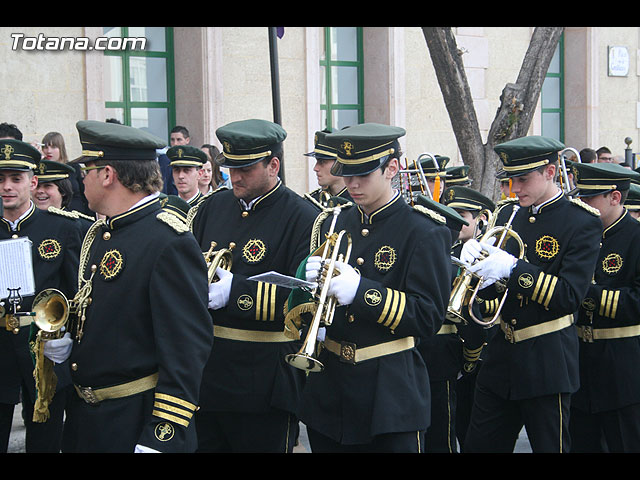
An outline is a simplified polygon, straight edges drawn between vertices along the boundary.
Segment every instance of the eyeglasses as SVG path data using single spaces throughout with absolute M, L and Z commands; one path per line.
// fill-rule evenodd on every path
M 87 171 L 102 169 L 106 167 L 104 166 L 97 166 L 93 165 L 95 166 L 85 167 L 80 167 L 81 172 L 84 173 L 89 172 Z

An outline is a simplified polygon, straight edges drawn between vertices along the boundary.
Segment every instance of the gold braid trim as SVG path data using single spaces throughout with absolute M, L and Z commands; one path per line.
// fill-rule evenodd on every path
M 436 212 L 421 205 L 414 205 L 413 208 L 419 212 L 431 218 L 438 223 L 445 224 L 446 224 L 446 220 L 445 217 Z
M 190 231 L 184 222 L 174 215 L 168 212 L 162 211 L 164 212 L 159 212 L 156 216 L 157 219 L 167 224 L 174 229 L 177 233 L 184 233 Z
M 601 216 L 599 210 L 587 204 L 583 201 L 577 198 L 572 198 L 574 199 L 570 199 L 571 203 L 572 203 L 584 209 L 593 215 L 597 217 Z
M 53 206 L 49 206 L 47 210 L 51 213 L 57 214 L 58 215 L 76 219 L 80 218 L 76 211 L 67 211 Z
M 321 235 L 321 227 L 323 223 L 329 216 L 333 214 L 333 210 L 336 208 L 341 208 L 341 209 L 350 207 L 354 205 L 351 201 L 331 207 L 323 207 L 323 211 L 317 216 L 312 228 L 310 247 L 310 253 L 316 251 L 319 247 L 324 241 Z
M 80 343 L 83 332 L 84 321 L 86 320 L 85 311 L 89 303 L 89 299 L 92 288 L 92 280 L 96 270 L 93 270 L 88 280 L 84 278 L 84 272 L 89 262 L 89 255 L 91 247 L 101 227 L 107 223 L 104 219 L 99 219 L 92 224 L 86 234 L 81 248 L 78 275 L 78 290 L 75 296 L 69 303 L 69 307 L 70 313 L 75 313 L 79 321 L 77 328 L 76 338 Z
M 229 188 L 225 186 L 221 186 L 216 189 L 202 196 L 198 202 L 188 210 L 187 217 L 185 222 L 189 230 L 193 231 L 193 221 L 196 215 L 201 204 L 207 199 L 214 194 L 224 190 L 228 190 Z
M 321 235 L 321 227 L 323 223 L 332 213 L 332 209 L 324 209 L 316 218 L 313 225 L 312 229 L 310 247 L 310 252 L 315 251 L 320 243 Z

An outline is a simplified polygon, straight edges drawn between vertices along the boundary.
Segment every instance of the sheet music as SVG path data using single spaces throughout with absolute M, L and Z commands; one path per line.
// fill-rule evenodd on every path
M 6 298 L 9 294 L 9 288 L 13 289 L 20 288 L 19 293 L 22 296 L 26 296 L 35 295 L 35 281 L 32 260 L 32 243 L 27 236 L 18 238 L 0 241 L 0 298 Z
M 284 275 L 274 271 L 263 273 L 247 278 L 250 280 L 260 281 L 291 289 L 296 288 L 312 288 L 316 286 L 316 284 L 312 282 L 308 282 L 304 280 Z

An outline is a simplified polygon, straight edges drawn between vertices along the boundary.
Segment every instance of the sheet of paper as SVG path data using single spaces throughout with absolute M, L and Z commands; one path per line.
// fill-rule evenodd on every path
M 26 296 L 35 295 L 35 281 L 32 260 L 32 242 L 26 237 L 22 237 L 17 239 L 12 239 L 0 241 L 0 298 L 6 298 L 9 294 L 9 289 L 14 289 L 21 288 L 18 292 L 22 297 Z
M 265 273 L 259 274 L 248 278 L 249 280 L 260 281 L 291 289 L 296 288 L 302 288 L 311 289 L 315 287 L 315 283 L 281 274 L 274 271 L 270 271 Z

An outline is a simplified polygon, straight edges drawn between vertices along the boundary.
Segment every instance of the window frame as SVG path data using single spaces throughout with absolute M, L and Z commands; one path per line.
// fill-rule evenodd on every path
M 114 50 L 105 50 L 104 55 L 122 57 L 122 75 L 123 97 L 122 101 L 105 101 L 105 109 L 123 109 L 123 124 L 131 125 L 131 111 L 136 108 L 155 109 L 167 109 L 167 142 L 170 130 L 176 121 L 175 92 L 175 69 L 174 60 L 173 27 L 163 27 L 165 32 L 165 51 L 127 50 L 120 51 Z M 164 58 L 166 62 L 166 83 L 167 99 L 163 102 L 135 101 L 131 100 L 130 65 L 130 57 Z M 119 27 L 123 38 L 129 36 L 129 27 Z
M 325 95 L 326 103 L 320 103 L 320 110 L 325 116 L 325 128 L 333 130 L 337 127 L 333 123 L 333 112 L 339 110 L 357 110 L 358 123 L 364 123 L 364 78 L 363 45 L 363 27 L 356 27 L 356 48 L 357 60 L 353 61 L 337 60 L 332 60 L 331 39 L 332 28 L 338 27 L 324 27 L 324 59 L 320 58 L 320 68 L 324 67 Z M 343 104 L 337 103 L 333 103 L 332 94 L 332 68 L 341 66 L 357 67 L 357 103 Z

